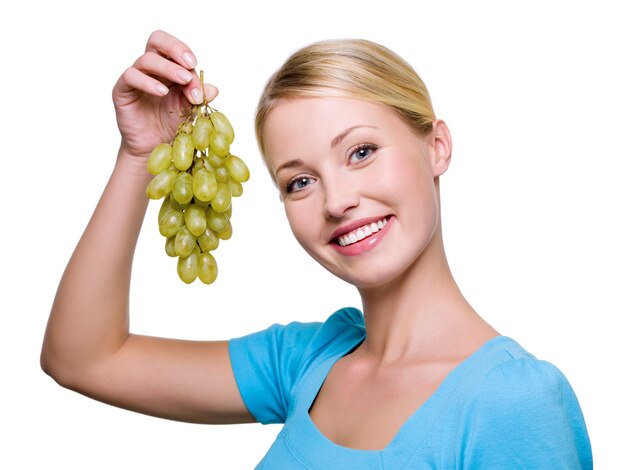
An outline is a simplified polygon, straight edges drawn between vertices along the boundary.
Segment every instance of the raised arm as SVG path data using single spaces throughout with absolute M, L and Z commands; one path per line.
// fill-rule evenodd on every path
M 107 403 L 147 414 L 184 421 L 207 423 L 253 422 L 241 398 L 232 372 L 227 341 L 210 342 L 186 341 L 142 336 L 129 333 L 129 295 L 131 268 L 136 243 L 148 202 L 144 189 L 152 176 L 146 171 L 147 157 L 156 144 L 172 140 L 180 120 L 180 110 L 202 100 L 201 84 L 194 70 L 196 60 L 190 49 L 176 38 L 162 31 L 156 31 L 149 37 L 145 53 L 121 75 L 113 90 L 113 100 L 121 136 L 121 144 L 113 172 L 97 206 L 64 272 L 52 308 L 42 348 L 41 363 L 43 370 L 65 387 Z M 204 90 L 208 99 L 216 97 L 217 89 L 207 84 Z

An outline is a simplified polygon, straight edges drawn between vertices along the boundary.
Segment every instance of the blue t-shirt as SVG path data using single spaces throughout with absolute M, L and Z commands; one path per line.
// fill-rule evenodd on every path
M 291 323 L 285 326 L 275 325 L 266 330 L 229 341 L 233 369 L 242 398 L 252 415 L 261 423 L 285 423 L 281 431 L 257 469 L 394 469 L 592 469 L 591 448 L 583 416 L 572 388 L 562 373 L 551 364 L 537 359 L 508 337 L 498 336 L 489 341 L 452 371 L 435 392 L 404 424 L 388 446 L 381 450 L 357 450 L 337 445 L 319 432 L 310 418 L 308 411 L 333 364 L 360 344 L 365 338 L 364 320 L 360 311 L 348 307 L 335 312 L 325 323 Z

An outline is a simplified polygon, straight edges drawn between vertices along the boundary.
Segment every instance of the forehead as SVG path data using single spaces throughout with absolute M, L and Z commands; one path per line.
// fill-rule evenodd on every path
M 342 98 L 290 98 L 279 101 L 269 113 L 265 124 L 263 134 L 267 159 L 269 163 L 274 169 L 284 160 L 298 156 L 294 154 L 307 150 L 328 149 L 337 135 L 349 128 L 356 126 L 367 126 L 382 129 L 389 126 L 399 120 L 395 112 L 386 106 L 361 100 Z

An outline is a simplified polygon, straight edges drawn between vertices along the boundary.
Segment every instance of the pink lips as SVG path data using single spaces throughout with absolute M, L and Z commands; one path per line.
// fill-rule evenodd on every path
M 360 240 L 343 247 L 337 243 L 333 243 L 334 248 L 342 254 L 349 256 L 355 256 L 370 250 L 376 246 L 385 237 L 388 232 L 389 228 L 395 219 L 394 217 L 386 217 L 387 222 L 382 229 Z M 379 221 L 381 218 L 372 218 L 368 219 L 362 219 L 336 230 L 332 235 L 332 239 L 334 240 L 339 237 L 359 228 Z

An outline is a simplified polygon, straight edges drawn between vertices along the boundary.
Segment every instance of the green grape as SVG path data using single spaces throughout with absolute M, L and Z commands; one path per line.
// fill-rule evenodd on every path
M 185 219 L 182 211 L 170 208 L 165 210 L 162 216 L 158 219 L 159 232 L 165 237 L 171 237 L 175 236 L 183 225 Z
M 196 173 L 193 177 L 193 185 L 192 183 L 194 198 L 198 200 L 208 202 L 215 197 L 217 190 L 217 183 L 215 175 L 211 172 L 204 168 L 202 168 L 196 172 Z
M 209 147 L 209 138 L 211 133 L 213 129 L 213 124 L 209 117 L 199 116 L 196 120 L 193 127 L 192 136 L 193 144 L 195 148 L 202 151 Z
M 198 199 L 194 198 L 193 203 L 200 207 L 202 207 L 205 211 L 210 205 L 210 201 L 202 201 Z
M 215 196 L 211 201 L 211 205 L 216 212 L 224 212 L 230 207 L 231 203 L 231 194 L 229 189 L 227 185 L 222 183 L 217 183 L 217 191 Z
M 176 168 L 181 171 L 185 171 L 192 165 L 194 156 L 194 149 L 191 135 L 183 133 L 178 133 L 174 140 L 172 158 L 173 163 Z
M 217 232 L 217 236 L 221 239 L 223 240 L 227 240 L 231 238 L 232 236 L 232 226 L 229 220 L 228 221 L 227 226 L 222 230 Z
M 228 170 L 232 178 L 236 181 L 240 183 L 247 182 L 250 176 L 249 170 L 247 166 L 243 160 L 236 156 L 231 154 L 225 160 L 225 166 Z
M 165 248 L 166 254 L 170 257 L 176 257 L 177 255 L 175 249 L 175 236 L 173 236 L 166 239 Z
M 167 143 L 161 143 L 156 146 L 151 153 L 148 159 L 147 168 L 150 173 L 155 175 L 160 173 L 164 171 L 168 168 L 171 163 L 172 159 L 172 146 Z
M 159 211 L 158 215 L 157 220 L 159 220 L 167 210 L 172 208 L 170 201 L 170 197 L 169 195 L 164 198 L 160 208 Z
M 250 179 L 249 167 L 238 157 L 229 153 L 235 136 L 232 126 L 224 114 L 215 110 L 206 102 L 192 106 L 187 118 L 179 127 L 171 143 L 161 143 L 154 147 L 147 160 L 147 170 L 153 177 L 146 187 L 146 194 L 151 200 L 164 198 L 157 216 L 159 231 L 165 238 L 165 251 L 168 257 L 177 258 L 177 272 L 181 280 L 188 284 L 199 278 L 206 284 L 211 284 L 216 280 L 218 272 L 216 260 L 211 253 L 219 247 L 221 241 L 232 238 L 233 229 L 230 218 L 232 214 L 232 198 L 243 195 L 243 183 Z
M 189 173 L 185 172 L 180 172 L 176 177 L 173 183 L 172 190 L 172 196 L 177 202 L 181 204 L 185 204 L 189 203 L 192 199 L 194 194 L 193 191 L 193 177 Z
M 190 255 L 196 245 L 196 238 L 194 237 L 186 226 L 182 226 L 179 230 L 175 237 L 175 251 L 178 257 L 186 257 Z
M 204 163 L 202 159 L 200 158 L 196 158 L 192 167 L 192 170 L 191 175 L 194 176 L 200 169 L 204 169 Z
M 211 228 L 207 228 L 204 233 L 197 237 L 197 242 L 202 252 L 207 252 L 212 251 L 218 248 L 220 239 L 217 235 Z
M 242 195 L 243 193 L 243 187 L 241 183 L 229 177 L 227 183 L 230 192 L 232 197 L 238 197 Z
M 218 168 L 224 165 L 225 161 L 224 158 L 217 155 L 212 151 L 209 148 L 209 152 L 207 158 L 208 162 L 211 166 L 213 168 Z
M 170 193 L 169 200 L 169 201 L 171 208 L 183 211 L 189 206 L 190 202 L 182 204 L 180 203 L 174 198 L 173 198 Z
M 224 166 L 222 166 L 215 169 L 215 175 L 217 182 L 222 183 L 227 183 L 229 177 L 229 173 L 228 169 Z
M 212 122 L 215 129 L 226 137 L 228 144 L 231 144 L 234 140 L 234 131 L 232 125 L 224 114 L 218 111 L 214 111 L 210 116 Z
M 201 207 L 194 204 L 192 204 L 184 211 L 184 217 L 185 223 L 191 234 L 196 237 L 204 233 L 207 226 L 207 222 L 205 214 L 205 209 Z
M 198 277 L 202 282 L 206 284 L 210 284 L 216 280 L 218 271 L 217 268 L 217 264 L 215 259 L 210 253 L 207 252 L 197 255 L 198 261 L 197 260 L 198 268 Z
M 209 207 L 206 212 L 206 217 L 207 225 L 212 231 L 219 232 L 225 229 L 228 223 L 229 219 L 224 213 L 216 212 L 213 207 Z
M 179 276 L 182 281 L 188 284 L 192 283 L 198 276 L 199 267 L 198 264 L 198 254 L 196 251 L 192 251 L 188 256 L 184 257 L 179 257 L 177 265 L 177 271 Z
M 176 170 L 168 169 L 156 175 L 149 183 L 146 189 L 146 194 L 149 199 L 160 199 L 168 195 L 171 191 L 174 179 L 177 173 Z
M 209 144 L 211 150 L 219 157 L 225 158 L 230 152 L 230 145 L 227 140 L 226 135 L 215 130 L 211 134 Z

